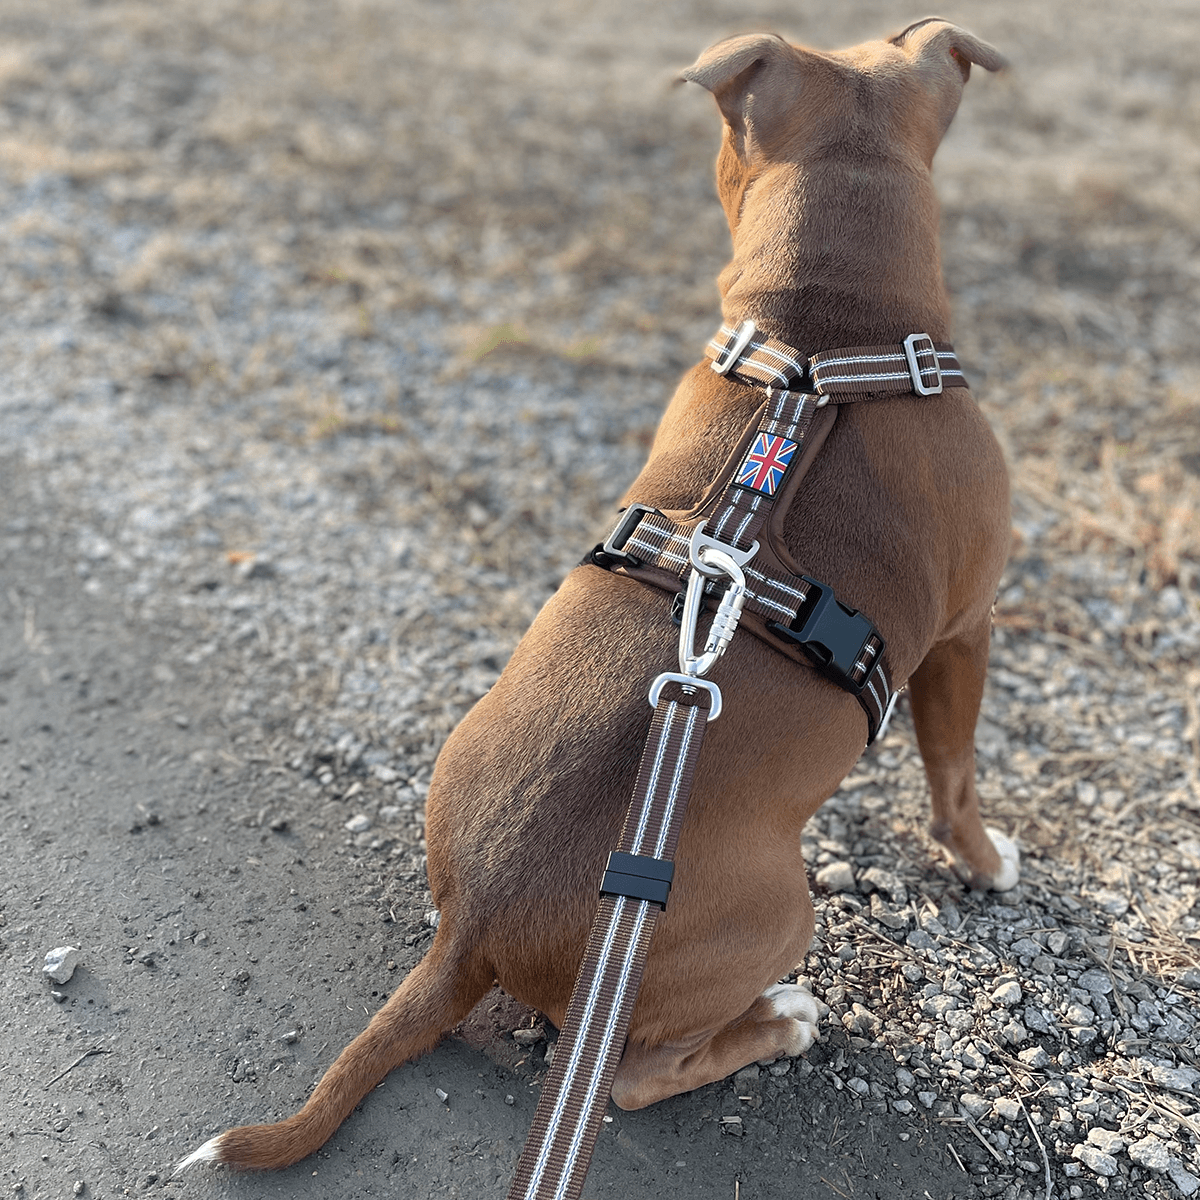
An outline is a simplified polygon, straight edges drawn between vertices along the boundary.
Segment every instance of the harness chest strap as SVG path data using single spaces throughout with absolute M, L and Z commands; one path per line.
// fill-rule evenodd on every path
M 594 562 L 673 593 L 680 590 L 680 575 L 688 570 L 690 549 L 695 539 L 707 537 L 743 553 L 747 590 L 745 624 L 757 636 L 793 660 L 813 665 L 838 686 L 854 695 L 867 717 L 869 745 L 884 725 L 894 694 L 882 637 L 868 619 L 838 601 L 829 587 L 794 570 L 780 539 L 772 535 L 771 514 L 784 512 L 832 422 L 833 412 L 821 408 L 819 396 L 788 392 L 771 392 L 708 496 L 690 513 L 667 514 L 643 505 L 632 505 Z

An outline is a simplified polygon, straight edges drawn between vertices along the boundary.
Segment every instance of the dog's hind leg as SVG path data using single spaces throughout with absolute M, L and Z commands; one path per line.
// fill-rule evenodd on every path
M 793 984 L 775 984 L 755 1000 L 749 1010 L 714 1034 L 705 1032 L 688 1039 L 652 1046 L 627 1043 L 615 1077 L 611 1096 L 618 1107 L 629 1111 L 724 1078 L 749 1063 L 802 1054 L 816 1038 L 818 1015 L 817 1003 L 806 988 Z
M 1008 891 L 1019 881 L 1019 854 L 1015 843 L 998 831 L 983 828 L 976 794 L 974 733 L 983 692 L 991 624 L 985 619 L 973 632 L 934 645 L 910 679 L 913 720 L 932 795 L 932 834 L 951 851 L 958 871 L 970 885 Z

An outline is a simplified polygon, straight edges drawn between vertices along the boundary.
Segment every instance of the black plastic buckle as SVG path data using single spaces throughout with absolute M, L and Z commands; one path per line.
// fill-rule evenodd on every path
M 864 691 L 874 665 L 883 654 L 884 643 L 873 623 L 858 611 L 839 602 L 832 588 L 806 576 L 801 576 L 810 589 L 804 604 L 791 624 L 770 621 L 767 627 L 771 632 L 798 645 L 821 674 L 856 697 Z M 860 683 L 853 682 L 852 671 L 861 660 L 867 668 Z M 869 660 L 863 658 L 868 643 L 874 636 L 878 641 L 878 648 Z
M 600 888 L 600 895 L 623 896 L 655 903 L 665 910 L 674 874 L 674 861 L 614 851 L 610 853 Z

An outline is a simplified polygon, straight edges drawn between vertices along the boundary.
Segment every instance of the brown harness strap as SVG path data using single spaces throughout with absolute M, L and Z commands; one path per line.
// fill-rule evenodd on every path
M 642 757 L 634 793 L 617 849 L 601 883 L 601 899 L 532 1127 L 507 1196 L 511 1200 L 575 1200 L 580 1194 L 625 1042 L 654 927 L 670 888 L 674 854 L 713 697 L 705 687 L 671 681 L 661 687 Z
M 742 566 L 747 580 L 746 626 L 758 637 L 795 661 L 812 665 L 857 699 L 868 720 L 868 745 L 884 726 L 894 693 L 882 636 L 869 620 L 838 601 L 828 586 L 798 572 L 781 538 L 773 534 L 772 514 L 785 512 L 809 463 L 827 434 L 835 413 L 821 407 L 817 395 L 771 391 L 721 474 L 724 486 L 712 489 L 696 510 L 664 513 L 644 505 L 632 505 L 593 562 L 671 592 L 680 592 L 680 576 L 690 569 L 689 553 L 698 536 L 707 537 L 754 556 Z M 716 584 L 708 589 L 715 598 Z
M 940 394 L 947 387 L 967 387 L 967 382 L 951 345 L 935 342 L 925 333 L 910 334 L 901 344 L 834 349 L 807 357 L 776 339 L 758 336 L 753 321 L 744 321 L 735 328 L 724 324 L 705 349 L 715 371 L 767 388 L 813 391 L 835 403 L 846 403 L 871 394 L 892 393 Z

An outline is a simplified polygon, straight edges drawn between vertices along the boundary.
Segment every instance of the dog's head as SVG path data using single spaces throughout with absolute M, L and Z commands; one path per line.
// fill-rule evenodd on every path
M 893 37 L 836 52 L 819 52 L 792 45 L 777 35 L 754 34 L 730 38 L 709 48 L 680 78 L 700 84 L 713 94 L 727 124 L 718 168 L 718 187 L 732 228 L 736 230 L 742 195 L 752 179 L 774 163 L 799 163 L 842 152 L 863 158 L 903 156 L 927 168 L 958 107 L 972 62 L 994 72 L 1006 64 L 996 49 L 941 18 L 929 17 L 915 23 Z

